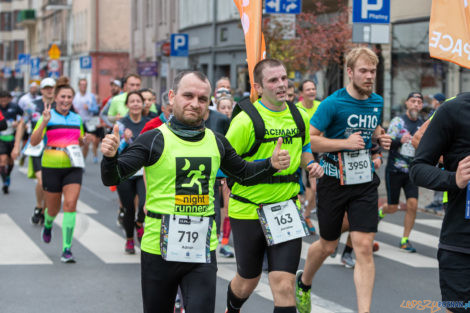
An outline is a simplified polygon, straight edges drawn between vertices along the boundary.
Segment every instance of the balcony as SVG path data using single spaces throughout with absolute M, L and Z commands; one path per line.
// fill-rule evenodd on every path
M 34 26 L 36 23 L 36 14 L 35 10 L 31 9 L 26 9 L 28 10 L 21 10 L 19 14 L 18 23 L 19 25 L 24 26 Z

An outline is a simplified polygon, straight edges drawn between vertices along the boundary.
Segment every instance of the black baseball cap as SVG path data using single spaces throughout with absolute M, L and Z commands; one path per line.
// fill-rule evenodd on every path
M 419 92 L 413 92 L 409 93 L 409 94 L 407 98 L 407 100 L 411 98 L 421 98 L 419 99 L 423 100 L 423 95 Z

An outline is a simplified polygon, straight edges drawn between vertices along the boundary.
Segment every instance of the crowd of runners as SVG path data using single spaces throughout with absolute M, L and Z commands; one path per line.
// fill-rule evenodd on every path
M 100 102 L 89 90 L 87 79 L 80 79 L 77 88 L 70 86 L 68 78 L 44 78 L 39 85 L 32 83 L 28 93 L 15 101 L 8 91 L 0 91 L 0 173 L 4 195 L 16 186 L 10 177 L 16 161 L 28 167 L 28 178 L 36 179 L 35 202 L 30 222 L 41 227 L 42 242 L 51 243 L 54 219 L 63 208 L 61 262 L 75 263 L 72 247 L 77 205 L 90 144 L 92 162 L 101 164 L 102 183 L 118 194 L 117 220 L 124 230 L 123 253 L 136 254 L 136 244 L 141 248 L 142 291 L 144 312 L 171 312 L 181 304 L 188 313 L 215 312 L 217 257 L 236 258 L 237 272 L 226 288 L 227 313 L 240 312 L 259 282 L 263 270 L 267 271 L 273 296 L 275 313 L 309 313 L 311 309 L 311 287 L 315 274 L 327 258 L 336 255 L 341 234 L 348 231 L 348 238 L 341 256 L 342 264 L 353 269 L 359 313 L 370 312 L 375 277 L 374 252 L 380 248 L 374 239 L 380 221 L 401 208 L 406 210 L 403 235 L 396 248 L 409 253 L 416 253 L 412 232 L 418 206 L 418 185 L 436 190 L 435 200 L 427 207 L 431 211 L 446 210 L 438 254 L 441 292 L 444 301 L 470 301 L 470 211 L 465 193 L 470 176 L 470 159 L 465 116 L 469 113 L 469 96 L 465 94 L 447 100 L 443 94 L 434 94 L 431 113 L 423 114 L 423 94 L 414 90 L 406 97 L 404 113 L 393 117 L 386 129 L 382 127 L 383 98 L 373 92 L 378 61 L 376 54 L 368 48 L 354 48 L 344 57 L 349 83 L 321 101 L 317 100 L 316 81 L 307 78 L 296 86 L 289 80 L 282 61 L 270 59 L 261 60 L 254 69 L 254 86 L 259 97 L 255 102 L 234 96 L 229 78 L 223 76 L 212 86 L 204 74 L 197 71 L 184 71 L 177 74 L 170 89 L 160 95 L 142 86 L 141 76 L 134 74 L 110 82 L 112 95 Z M 387 191 L 387 202 L 378 201 L 379 169 L 385 162 L 383 154 L 387 155 L 384 183 Z M 304 267 L 299 269 L 303 236 L 318 235 L 318 239 L 310 245 Z M 400 204 L 400 192 L 403 188 L 406 202 Z M 313 219 L 318 221 L 319 229 L 315 229 Z

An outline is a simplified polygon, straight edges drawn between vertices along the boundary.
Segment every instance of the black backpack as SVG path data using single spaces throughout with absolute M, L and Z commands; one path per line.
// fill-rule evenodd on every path
M 237 103 L 233 110 L 232 115 L 232 120 L 239 113 L 243 111 L 249 116 L 253 124 L 255 133 L 255 141 L 248 152 L 247 152 L 240 156 L 243 158 L 253 156 L 258 150 L 261 144 L 266 142 L 277 141 L 278 137 L 270 138 L 265 138 L 265 124 L 261 116 L 258 111 L 252 103 L 249 97 L 244 97 Z M 305 136 L 306 127 L 301 115 L 298 109 L 294 104 L 290 102 L 286 102 L 288 106 L 298 130 L 300 130 L 294 135 L 288 137 L 297 137 L 304 138 Z

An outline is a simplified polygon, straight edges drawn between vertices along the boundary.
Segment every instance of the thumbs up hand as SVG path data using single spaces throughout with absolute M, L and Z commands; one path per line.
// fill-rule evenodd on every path
M 279 137 L 271 159 L 271 163 L 274 168 L 278 170 L 282 170 L 287 169 L 290 165 L 290 156 L 288 151 L 281 148 L 283 140 L 281 137 Z
M 101 144 L 101 151 L 104 156 L 109 157 L 114 157 L 116 154 L 120 143 L 119 126 L 115 124 L 113 128 L 113 133 L 111 134 L 106 135 Z

